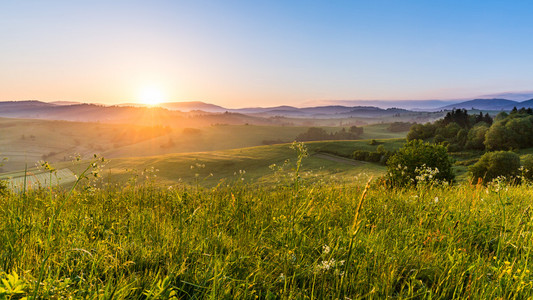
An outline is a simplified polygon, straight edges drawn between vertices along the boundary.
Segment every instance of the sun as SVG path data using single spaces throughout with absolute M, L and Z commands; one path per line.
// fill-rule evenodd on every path
M 163 93 L 161 89 L 155 86 L 145 86 L 140 90 L 139 95 L 139 102 L 146 105 L 151 106 L 156 106 L 160 104 L 166 100 L 165 98 L 165 94 Z

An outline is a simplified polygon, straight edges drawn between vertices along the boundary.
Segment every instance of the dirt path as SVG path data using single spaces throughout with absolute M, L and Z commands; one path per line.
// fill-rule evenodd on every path
M 359 166 L 367 163 L 368 162 L 359 161 L 342 157 L 331 154 L 325 153 L 317 153 L 312 156 L 316 157 L 336 162 L 341 163 L 357 166 Z

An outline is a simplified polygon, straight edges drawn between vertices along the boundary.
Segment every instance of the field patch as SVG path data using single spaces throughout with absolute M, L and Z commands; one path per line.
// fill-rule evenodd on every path
M 62 184 L 66 184 L 71 183 L 76 181 L 76 176 L 71 170 L 67 168 L 63 168 L 56 171 L 51 174 L 48 172 L 36 172 L 28 171 L 25 177 L 24 172 L 12 173 L 12 175 L 8 174 L 1 176 L 0 178 L 8 181 L 10 186 L 12 190 L 17 191 L 23 190 L 24 186 L 24 181 L 26 181 L 26 188 L 32 189 L 40 187 L 55 186 Z

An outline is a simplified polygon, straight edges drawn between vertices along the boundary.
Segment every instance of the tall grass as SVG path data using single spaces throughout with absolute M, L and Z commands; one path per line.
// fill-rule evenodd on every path
M 185 186 L 163 187 L 152 181 L 142 185 L 109 185 L 99 189 L 87 186 L 71 191 L 54 190 L 51 197 L 48 190 L 35 190 L 0 197 L 0 280 L 0 299 L 35 295 L 40 298 L 157 299 L 179 298 L 242 299 L 329 299 L 342 295 L 351 299 L 368 298 L 525 298 L 533 296 L 530 260 L 533 247 L 533 215 L 531 210 L 532 188 L 526 185 L 518 186 L 494 185 L 489 187 L 465 185 L 446 187 L 422 186 L 411 189 L 390 189 L 372 184 L 368 187 L 330 185 L 325 182 L 310 184 L 300 181 L 268 187 L 253 186 L 240 182 L 208 189 Z

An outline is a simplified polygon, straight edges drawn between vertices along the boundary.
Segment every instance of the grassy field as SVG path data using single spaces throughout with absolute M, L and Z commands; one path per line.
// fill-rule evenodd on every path
M 278 170 L 274 181 L 266 185 L 252 184 L 239 180 L 210 188 L 179 184 L 169 186 L 160 181 L 163 172 L 140 185 L 134 180 L 118 185 L 105 181 L 99 189 L 83 178 L 74 192 L 44 189 L 0 196 L 0 296 L 9 299 L 33 295 L 41 298 L 156 299 L 183 298 L 214 299 L 295 298 L 299 299 L 422 298 L 455 298 L 492 299 L 527 298 L 533 296 L 533 281 L 531 259 L 533 224 L 530 201 L 533 189 L 528 185 L 512 186 L 496 183 L 487 187 L 464 185 L 439 187 L 425 186 L 409 189 L 389 189 L 372 183 L 367 189 L 356 181 L 341 183 L 304 177 L 296 156 L 284 170 Z M 202 163 L 208 168 L 210 154 L 206 154 Z M 240 158 L 244 161 L 256 159 L 243 153 Z M 303 160 L 303 166 L 314 164 L 311 158 Z M 240 154 L 228 152 L 236 162 Z M 180 168 L 178 163 L 166 169 Z M 223 163 L 224 157 L 212 159 Z M 86 174 L 94 169 L 89 165 Z
M 159 182 L 169 185 L 180 183 L 185 183 L 207 187 L 211 187 L 221 184 L 228 184 L 238 180 L 250 183 L 267 185 L 278 181 L 279 168 L 291 169 L 285 164 L 296 161 L 296 152 L 290 148 L 290 144 L 275 144 L 277 145 L 260 146 L 226 150 L 188 153 L 178 153 L 150 156 L 115 158 L 111 158 L 105 168 L 100 171 L 100 175 L 110 183 L 121 184 L 135 178 L 139 182 L 143 182 L 149 178 L 157 178 Z M 344 160 L 329 156 L 318 154 L 325 153 L 349 158 L 355 150 L 375 151 L 380 144 L 388 151 L 394 151 L 398 149 L 405 143 L 405 139 L 376 139 L 374 140 L 340 141 L 331 141 L 309 142 L 305 143 L 309 153 L 306 163 L 303 167 L 301 176 L 307 180 L 314 181 L 327 179 L 342 184 L 349 183 L 355 180 L 360 183 L 370 176 L 377 177 L 383 175 L 386 169 L 383 165 L 365 162 Z M 478 160 L 482 152 L 459 152 L 451 154 L 456 161 L 455 169 L 459 183 L 468 180 L 468 167 Z M 33 167 L 30 180 L 36 185 L 45 185 L 50 176 L 44 171 Z M 60 162 L 52 165 L 58 169 L 80 172 L 84 163 Z M 19 188 L 24 176 L 24 172 L 18 171 L 1 174 L 0 179 L 11 179 Z M 73 182 L 73 175 L 65 176 L 59 175 L 59 182 L 67 185 Z M 525 149 L 520 151 L 522 155 L 533 153 L 533 149 Z M 52 180 L 57 181 L 55 175 Z
M 221 184 L 229 184 L 238 181 L 260 185 L 266 185 L 278 182 L 281 170 L 288 171 L 297 158 L 296 152 L 291 147 L 291 143 L 236 149 L 204 152 L 168 154 L 164 155 L 126 158 L 111 158 L 99 171 L 99 175 L 104 183 L 123 184 L 134 179 L 138 184 L 155 178 L 162 184 L 172 185 L 184 183 L 206 187 L 211 187 Z M 351 183 L 355 181 L 361 183 L 371 176 L 377 177 L 385 173 L 385 167 L 378 164 L 348 160 L 336 157 L 317 155 L 326 149 L 333 148 L 342 150 L 349 154 L 355 149 L 367 149 L 369 142 L 370 141 L 341 141 L 311 142 L 305 144 L 309 154 L 303 167 L 300 176 L 305 179 L 313 182 L 323 180 L 327 180 L 341 184 Z M 68 187 L 72 185 L 74 176 L 65 172 L 79 173 L 85 168 L 86 162 L 61 162 L 52 164 L 59 172 L 52 175 L 52 182 L 61 184 Z M 34 188 L 40 186 L 46 186 L 50 181 L 50 175 L 48 171 L 41 168 L 31 168 L 26 179 L 27 187 Z M 22 189 L 24 181 L 24 170 L 5 173 L 0 175 L 0 179 L 8 179 L 17 191 Z M 395 140 L 391 140 L 391 147 L 401 145 Z
M 290 148 L 291 144 L 278 144 L 280 145 L 261 146 L 221 151 L 201 152 L 182 154 L 171 154 L 152 157 L 143 157 L 112 159 L 102 174 L 111 180 L 125 181 L 133 175 L 146 170 L 138 179 L 142 181 L 154 175 L 161 182 L 169 185 L 181 182 L 211 187 L 223 183 L 228 184 L 238 180 L 263 185 L 279 182 L 279 171 L 291 169 L 291 163 L 295 162 L 297 158 L 296 152 Z M 370 176 L 377 176 L 385 173 L 385 166 L 363 162 L 354 162 L 354 164 L 329 159 L 315 155 L 323 147 L 331 142 L 312 142 L 306 144 L 309 154 L 303 167 L 300 176 L 312 181 L 327 179 L 340 183 L 350 182 L 354 180 L 362 180 Z M 335 142 L 348 148 L 364 144 L 369 142 L 342 141 L 344 142 Z
M 30 169 L 39 161 L 43 160 L 53 162 L 69 161 L 75 156 L 79 155 L 89 157 L 96 153 L 105 153 L 111 149 L 120 148 L 168 134 L 165 128 L 130 125 L 126 126 L 122 125 L 74 122 L 16 119 L 0 118 L 0 134 L 2 138 L 0 145 L 0 155 L 8 159 L 1 167 L 3 172 L 9 172 L 24 169 L 27 164 Z
M 0 157 L 9 159 L 0 166 L 0 173 L 12 172 L 34 167 L 38 161 L 42 160 L 54 163 L 70 161 L 77 156 L 90 157 L 94 154 L 98 154 L 108 158 L 119 158 L 163 155 L 177 153 L 185 153 L 213 151 L 259 146 L 265 143 L 290 143 L 300 134 L 307 131 L 308 127 L 286 126 L 224 125 L 217 125 L 198 128 L 170 128 L 112 124 L 0 118 L 0 134 L 3 138 L 0 142 Z M 388 132 L 386 123 L 366 126 L 363 139 L 404 138 L 407 132 L 397 133 Z M 329 131 L 338 131 L 340 127 L 324 127 Z
M 277 144 L 273 145 L 249 147 L 236 149 L 187 153 L 178 153 L 148 156 L 113 158 L 105 157 L 110 161 L 100 173 L 109 183 L 121 184 L 135 178 L 140 183 L 149 178 L 155 178 L 167 185 L 182 183 L 211 187 L 221 184 L 229 184 L 239 180 L 249 183 L 266 185 L 278 182 L 278 172 L 288 162 L 294 162 L 297 153 L 290 149 L 290 144 Z M 394 151 L 400 148 L 406 141 L 402 138 L 391 139 L 382 139 L 347 141 L 322 141 L 305 143 L 309 154 L 300 176 L 311 181 L 328 180 L 343 184 L 355 181 L 360 182 L 371 176 L 377 177 L 385 174 L 386 166 L 374 163 L 344 160 L 329 156 L 329 154 L 350 158 L 354 150 L 376 151 L 381 144 L 387 151 Z M 468 168 L 477 161 L 484 152 L 476 151 L 450 153 L 456 162 L 454 167 L 458 182 L 468 181 L 469 175 Z M 45 185 L 50 175 L 37 168 L 30 168 L 31 176 L 30 181 L 36 186 Z M 81 172 L 84 163 L 59 162 L 51 164 L 59 170 Z M 0 179 L 10 179 L 19 189 L 24 176 L 23 170 L 0 174 Z M 52 180 L 69 186 L 74 180 L 72 175 L 60 175 L 57 181 L 55 175 Z M 533 149 L 521 149 L 519 155 L 532 154 Z

